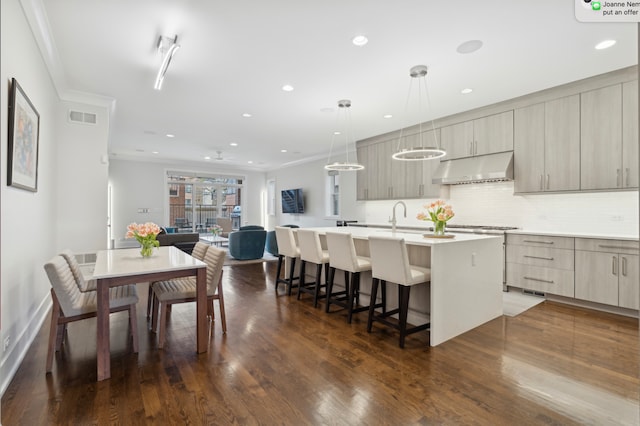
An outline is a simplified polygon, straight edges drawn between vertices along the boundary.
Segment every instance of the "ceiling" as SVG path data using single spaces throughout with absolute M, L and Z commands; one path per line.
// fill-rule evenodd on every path
M 60 92 L 86 93 L 114 100 L 110 126 L 109 151 L 111 158 L 198 163 L 267 171 L 313 158 L 326 158 L 338 122 L 337 101 L 344 98 L 352 100 L 350 129 L 357 140 L 514 97 L 637 63 L 637 24 L 598 24 L 576 22 L 573 1 L 539 0 L 534 2 L 494 0 L 475 1 L 379 0 L 270 1 L 170 0 L 31 0 L 33 4 L 43 3 L 52 58 L 49 62 Z M 406 107 L 410 85 L 409 68 L 420 63 L 429 66 L 427 81 L 431 106 L 427 111 Z M 159 36 L 177 36 L 180 47 L 169 67 L 161 92 L 152 88 L 162 59 L 155 47 Z M 462 42 L 481 39 L 483 46 L 473 53 L 461 54 L 455 50 Z M 617 39 L 617 44 L 607 50 L 594 50 L 595 44 L 606 39 Z M 370 39 L 366 47 L 353 46 L 351 39 L 361 33 Z M 286 93 L 280 87 L 290 83 L 295 90 Z M 460 90 L 473 87 L 473 93 L 462 95 Z M 344 150 L 344 140 L 339 140 L 336 149 Z

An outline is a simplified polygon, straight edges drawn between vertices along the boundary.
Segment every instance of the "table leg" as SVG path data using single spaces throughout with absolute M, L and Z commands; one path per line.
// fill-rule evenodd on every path
M 107 280 L 98 280 L 97 283 L 97 368 L 97 380 L 100 381 L 110 378 L 110 357 L 109 312 L 109 284 Z
M 197 268 L 197 287 L 196 291 L 197 307 L 197 353 L 203 353 L 207 351 L 208 342 L 207 323 L 207 277 L 206 268 Z

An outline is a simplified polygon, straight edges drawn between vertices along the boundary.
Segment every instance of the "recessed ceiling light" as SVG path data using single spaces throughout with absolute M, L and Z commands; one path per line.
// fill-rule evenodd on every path
M 253 162 L 254 161 L 250 160 L 249 159 L 248 164 L 253 164 Z
M 474 90 L 470 88 L 465 88 L 461 90 L 461 93 L 464 94 L 468 94 L 472 92 Z
M 393 115 L 389 114 L 387 114 L 382 117 L 385 119 L 389 119 L 393 117 Z
M 366 36 L 362 35 L 357 35 L 359 36 L 355 36 L 352 40 L 352 43 L 356 46 L 363 46 L 367 44 L 368 43 L 368 39 Z
M 212 158 L 209 156 L 205 156 L 204 158 L 205 160 L 209 160 Z
M 339 131 L 334 131 L 333 134 L 335 135 L 339 135 L 342 133 Z
M 154 151 L 151 153 L 155 154 L 159 154 L 159 152 L 158 151 Z
M 282 90 L 288 92 L 290 92 L 294 90 L 294 87 L 292 86 L 287 84 L 287 85 L 282 86 Z
M 233 147 L 238 146 L 238 144 L 234 142 L 229 144 L 231 145 L 229 146 L 235 146 Z
M 166 137 L 170 138 L 174 138 L 176 136 L 173 134 L 166 134 Z
M 472 53 L 478 50 L 483 46 L 483 42 L 480 40 L 470 40 L 460 44 L 457 48 L 456 51 L 461 54 L 467 54 Z
M 248 113 L 243 113 L 242 116 L 246 118 L 248 118 L 252 117 L 252 114 Z
M 285 149 L 281 149 L 280 153 L 281 151 L 281 153 L 285 153 L 288 151 Z
M 596 45 L 595 48 L 595 49 L 599 50 L 606 49 L 616 44 L 616 40 L 604 40 Z

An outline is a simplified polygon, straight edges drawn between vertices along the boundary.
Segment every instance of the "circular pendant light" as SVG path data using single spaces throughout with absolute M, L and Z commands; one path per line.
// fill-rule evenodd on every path
M 354 161 L 350 161 L 349 154 L 349 145 L 351 133 L 350 118 L 350 113 L 349 109 L 351 106 L 351 101 L 346 99 L 338 101 L 339 112 L 338 110 L 338 120 L 342 114 L 343 116 L 343 122 L 347 130 L 343 132 L 334 132 L 333 135 L 327 164 L 324 167 L 325 170 L 332 171 L 354 171 L 363 170 L 364 166 Z M 333 148 L 336 136 L 343 133 L 345 134 L 345 161 L 341 162 L 337 161 L 331 162 Z M 353 142 L 354 148 L 355 153 L 355 142 Z

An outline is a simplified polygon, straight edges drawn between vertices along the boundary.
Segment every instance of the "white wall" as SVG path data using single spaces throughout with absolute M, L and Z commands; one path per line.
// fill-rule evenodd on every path
M 337 219 L 350 220 L 358 220 L 365 217 L 363 207 L 355 202 L 356 196 L 356 172 L 340 172 L 340 205 L 341 213 L 340 217 L 327 216 L 326 183 L 327 172 L 324 168 L 327 159 L 323 159 L 291 166 L 272 171 L 267 174 L 267 179 L 276 179 L 276 201 L 275 205 L 276 215 L 269 217 L 268 229 L 273 229 L 274 225 L 295 224 L 303 227 L 334 226 Z M 304 194 L 305 214 L 283 214 L 281 206 L 281 190 L 302 188 Z M 339 157 L 333 161 L 342 161 Z
M 49 292 L 50 286 L 42 266 L 56 251 L 56 225 L 58 221 L 56 202 L 58 181 L 56 159 L 60 143 L 56 133 L 56 118 L 60 112 L 60 104 L 18 0 L 3 0 L 1 4 L 0 38 L 1 42 L 0 57 L 0 136 L 1 146 L 0 159 L 1 247 L 0 270 L 1 322 L 0 343 L 10 339 L 9 349 L 1 354 L 0 367 L 0 389 L 3 393 L 38 330 L 50 303 Z M 6 186 L 7 158 L 8 91 L 12 77 L 16 78 L 40 115 L 38 174 L 38 191 L 34 193 Z
M 128 244 L 124 239 L 127 225 L 132 222 L 144 222 L 151 221 L 161 225 L 168 226 L 167 196 L 166 177 L 167 170 L 191 172 L 200 172 L 210 174 L 224 174 L 244 177 L 242 206 L 243 210 L 242 217 L 243 224 L 255 224 L 265 226 L 264 204 L 266 187 L 265 174 L 261 172 L 245 171 L 224 169 L 214 166 L 208 169 L 200 165 L 191 165 L 168 163 L 154 163 L 112 159 L 109 163 L 109 184 L 112 189 L 112 232 L 116 248 Z M 149 209 L 149 213 L 138 213 L 139 208 Z
M 554 194 L 534 195 L 513 195 L 513 182 L 500 182 L 450 186 L 450 196 L 445 200 L 451 204 L 456 215 L 449 223 L 453 224 L 513 226 L 533 231 L 540 231 L 578 233 L 589 233 L 613 236 L 621 236 L 638 235 L 639 212 L 638 191 Z M 396 200 L 359 202 L 365 209 L 365 221 L 369 223 L 386 223 Z M 432 222 L 421 222 L 415 218 L 418 212 L 424 210 L 423 205 L 435 199 L 423 200 L 405 200 L 408 207 L 407 218 L 398 219 L 398 225 L 418 226 L 422 225 L 429 226 Z M 400 214 L 401 208 L 396 211 Z

